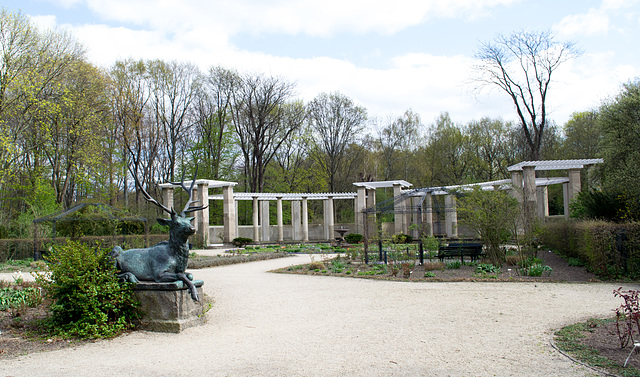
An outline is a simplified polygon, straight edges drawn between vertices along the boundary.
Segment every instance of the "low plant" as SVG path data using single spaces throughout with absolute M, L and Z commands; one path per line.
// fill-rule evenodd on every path
M 34 307 L 38 305 L 42 302 L 42 297 L 39 289 L 31 286 L 24 287 L 17 285 L 9 287 L 0 288 L 0 311 L 13 310 L 19 311 L 28 307 Z
M 522 268 L 520 271 L 521 274 L 525 276 L 538 277 L 543 276 L 544 273 L 546 273 L 550 276 L 552 269 L 550 266 L 541 264 L 542 263 L 536 263 L 526 267 Z
M 403 273 L 403 278 L 408 279 L 409 279 L 413 271 L 414 266 L 413 263 L 402 263 L 401 265 Z
M 625 302 L 615 309 L 616 317 L 616 328 L 621 348 L 626 347 L 630 342 L 635 343 L 637 338 L 636 337 L 640 332 L 640 291 L 634 290 L 623 291 L 621 286 L 619 289 L 613 291 L 614 296 L 622 298 Z
M 56 245 L 45 259 L 49 262 L 49 274 L 36 274 L 36 282 L 41 286 L 52 301 L 50 308 L 51 315 L 44 320 L 42 327 L 54 335 L 65 337 L 94 338 L 112 337 L 133 327 L 133 321 L 139 318 L 138 304 L 134 297 L 132 288 L 133 284 L 119 281 L 116 275 L 116 268 L 107 250 L 70 241 L 63 245 Z
M 249 244 L 253 242 L 253 239 L 245 237 L 237 237 L 232 240 L 232 244 L 237 247 L 241 247 L 240 248 L 244 247 Z
M 476 266 L 475 271 L 476 273 L 481 274 L 496 274 L 500 272 L 500 267 L 496 267 L 495 265 L 487 263 L 481 263 Z
M 425 271 L 440 270 L 444 270 L 446 267 L 444 263 L 442 262 L 425 262 L 423 266 Z
M 583 267 L 587 265 L 581 259 L 574 257 L 569 257 L 567 260 L 567 262 L 569 266 L 578 267 Z
M 335 259 L 331 261 L 331 269 L 332 273 L 342 273 L 345 267 L 345 263 L 338 259 Z
M 455 260 L 457 261 L 450 262 L 446 264 L 446 269 L 460 269 L 462 265 L 462 263 L 463 262 Z
M 312 261 L 312 262 L 308 264 L 308 269 L 311 270 L 321 270 L 325 268 L 325 266 L 322 262 L 316 261 Z
M 426 271 L 424 277 L 427 278 L 435 277 L 437 275 L 434 272 L 430 271 Z
M 399 244 L 411 243 L 413 240 L 412 236 L 405 234 L 396 234 L 392 236 L 391 241 L 392 243 Z
M 345 241 L 348 243 L 352 244 L 356 244 L 360 242 L 362 242 L 363 238 L 364 238 L 362 234 L 356 233 L 349 233 L 344 236 Z
M 388 269 L 387 265 L 383 264 L 374 264 L 372 268 L 372 269 L 376 275 L 379 275 L 388 273 Z

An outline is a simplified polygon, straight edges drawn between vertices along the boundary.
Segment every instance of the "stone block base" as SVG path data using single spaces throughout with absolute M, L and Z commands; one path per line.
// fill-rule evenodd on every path
M 134 293 L 140 304 L 140 308 L 143 314 L 140 323 L 140 328 L 146 330 L 160 332 L 178 333 L 186 328 L 200 325 L 205 323 L 203 283 L 202 279 L 192 281 L 197 288 L 200 301 L 196 302 L 191 297 L 187 286 L 181 281 L 167 283 L 139 282 L 134 288 Z

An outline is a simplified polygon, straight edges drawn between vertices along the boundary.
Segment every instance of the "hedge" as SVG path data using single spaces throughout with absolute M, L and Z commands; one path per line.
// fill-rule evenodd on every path
M 584 262 L 589 270 L 604 278 L 613 278 L 626 277 L 635 279 L 640 278 L 640 223 L 617 224 L 601 221 L 564 222 L 548 223 L 541 228 L 541 241 L 546 245 L 556 250 L 562 255 L 572 258 L 578 258 Z
M 99 245 L 104 248 L 111 248 L 115 246 L 121 246 L 125 249 L 130 248 L 145 247 L 145 235 L 120 235 L 118 236 L 89 236 L 81 237 L 76 241 L 89 245 Z M 34 249 L 34 239 L 0 239 L 0 263 L 10 260 L 19 260 L 33 257 Z M 38 239 L 38 253 L 46 252 L 50 244 L 65 244 L 68 238 L 63 237 Z M 150 234 L 148 237 L 148 245 L 152 245 L 168 239 L 168 234 Z

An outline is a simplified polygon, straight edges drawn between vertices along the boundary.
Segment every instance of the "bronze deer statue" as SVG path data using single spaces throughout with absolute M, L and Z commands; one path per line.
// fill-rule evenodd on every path
M 170 282 L 181 280 L 188 288 L 193 300 L 199 301 L 197 290 L 192 281 L 193 275 L 185 272 L 188 263 L 189 251 L 188 237 L 195 233 L 195 227 L 190 223 L 194 218 L 185 216 L 189 213 L 204 209 L 208 206 L 192 206 L 196 202 L 192 198 L 192 191 L 196 180 L 195 176 L 188 189 L 182 181 L 180 185 L 187 193 L 189 198 L 182 212 L 178 215 L 173 208 L 166 207 L 150 196 L 143 188 L 134 175 L 135 180 L 145 199 L 170 214 L 171 219 L 157 218 L 158 223 L 169 227 L 170 236 L 168 241 L 163 241 L 149 248 L 145 248 L 124 250 L 118 246 L 114 247 L 111 254 L 117 267 L 121 272 L 118 276 L 124 280 L 134 283 L 141 281 Z

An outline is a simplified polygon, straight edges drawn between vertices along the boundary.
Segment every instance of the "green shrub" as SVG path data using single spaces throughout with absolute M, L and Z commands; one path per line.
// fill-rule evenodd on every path
M 243 247 L 250 243 L 254 242 L 253 241 L 251 238 L 241 237 L 237 237 L 232 240 L 232 244 L 237 247 Z
M 116 269 L 107 249 L 93 248 L 83 244 L 70 241 L 67 244 L 53 247 L 46 259 L 49 263 L 49 274 L 39 274 L 36 280 L 44 289 L 48 297 L 52 299 L 51 314 L 43 324 L 55 335 L 66 337 L 92 338 L 113 337 L 124 331 L 133 327 L 133 321 L 139 317 L 138 304 L 134 297 L 132 289 L 133 284 L 120 282 L 116 275 Z
M 540 233 L 541 240 L 545 245 L 554 249 L 565 258 L 576 258 L 580 260 L 586 265 L 588 270 L 593 272 L 602 278 L 613 278 L 626 277 L 634 279 L 640 277 L 640 224 L 636 223 L 618 224 L 600 221 L 563 222 L 545 224 Z
M 405 234 L 397 234 L 392 236 L 391 242 L 397 244 L 411 243 L 413 240 L 412 236 Z
M 449 269 L 460 269 L 462 265 L 462 262 L 460 261 L 454 261 L 447 263 L 446 268 Z
M 354 244 L 358 243 L 362 241 L 364 237 L 362 234 L 354 233 L 349 233 L 344 236 L 344 238 L 347 243 Z

